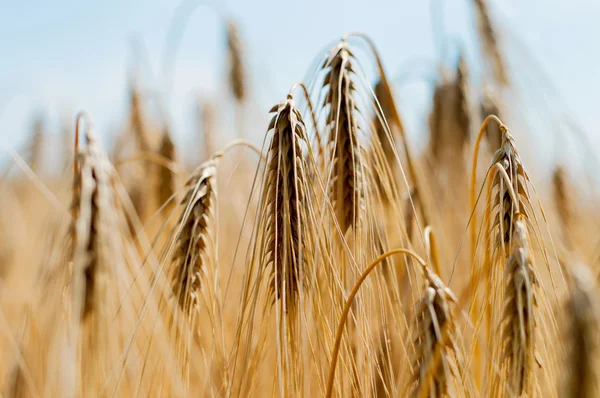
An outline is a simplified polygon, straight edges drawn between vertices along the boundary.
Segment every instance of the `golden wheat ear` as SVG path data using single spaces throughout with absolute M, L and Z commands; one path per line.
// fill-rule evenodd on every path
M 518 216 L 515 222 L 513 237 L 513 252 L 507 261 L 505 270 L 506 280 L 504 299 L 504 312 L 501 322 L 503 350 L 500 362 L 506 372 L 506 382 L 512 391 L 519 396 L 523 395 L 532 396 L 535 390 L 536 348 L 537 306 L 537 291 L 539 283 L 533 267 L 533 262 L 527 230 L 523 216 Z
M 468 69 L 465 59 L 461 56 L 457 64 L 454 79 L 449 81 L 444 80 L 435 87 L 432 108 L 429 118 L 431 149 L 433 157 L 439 164 L 443 164 L 454 173 L 464 172 L 465 152 L 470 136 L 471 117 L 469 99 Z
M 458 336 L 458 330 L 455 325 L 451 308 L 452 304 L 456 302 L 456 298 L 450 289 L 444 285 L 440 278 L 428 268 L 424 266 L 426 281 L 425 289 L 415 308 L 415 332 L 414 339 L 415 353 L 413 359 L 413 377 L 411 381 L 413 388 L 412 397 L 434 397 L 451 396 L 457 393 L 456 388 L 456 382 L 460 383 L 461 373 L 460 369 L 461 363 L 457 340 Z
M 376 84 L 374 88 L 374 94 L 381 109 L 381 115 L 376 105 L 373 123 L 375 127 L 375 133 L 381 145 L 384 156 L 388 164 L 392 166 L 396 164 L 396 156 L 394 151 L 395 145 L 395 136 L 400 133 L 398 132 L 400 128 L 395 121 L 394 123 L 393 115 L 395 111 L 393 108 L 395 106 L 391 99 L 391 94 L 387 91 L 385 86 L 381 79 Z M 390 134 L 386 133 L 389 125 Z
M 494 78 L 499 85 L 504 86 L 508 86 L 509 82 L 509 78 L 506 66 L 500 50 L 497 32 L 493 25 L 487 0 L 473 0 L 476 10 L 478 22 L 478 28 L 480 45 L 485 55 L 485 61 L 492 70 Z
M 270 295 L 275 299 L 281 300 L 286 311 L 296 306 L 302 277 L 307 271 L 307 265 L 311 258 L 310 250 L 312 237 L 308 230 L 308 219 L 307 186 L 306 165 L 301 145 L 306 140 L 306 130 L 302 116 L 295 106 L 293 98 L 289 96 L 284 102 L 270 109 L 275 113 L 268 128 L 273 134 L 267 155 L 265 187 L 263 196 L 264 208 L 267 218 L 273 221 L 265 225 L 266 247 L 262 255 L 261 264 L 271 264 L 270 283 Z
M 165 205 L 165 213 L 169 214 L 174 202 L 172 199 L 175 196 L 177 188 L 177 181 L 173 171 L 166 167 L 159 165 L 156 188 L 156 196 L 158 203 L 158 207 Z M 171 137 L 169 130 L 165 128 L 158 152 L 158 153 L 163 159 L 168 161 L 171 163 L 176 162 L 177 158 L 176 149 Z
M 600 299 L 593 274 L 586 264 L 577 263 L 567 269 L 570 289 L 570 293 L 566 303 L 565 311 L 567 326 L 565 343 L 569 348 L 569 355 L 565 364 L 566 375 L 563 387 L 563 397 L 577 397 L 586 398 L 597 397 L 600 392 L 598 381 L 600 322 Z
M 76 163 L 73 196 L 72 245 L 72 277 L 70 287 L 72 298 L 72 330 L 75 342 L 81 352 L 77 365 L 81 382 L 76 385 L 80 394 L 86 395 L 93 391 L 108 387 L 104 383 L 109 376 L 112 365 L 109 362 L 117 360 L 121 342 L 118 338 L 109 343 L 110 327 L 111 321 L 119 312 L 121 306 L 131 309 L 119 293 L 119 285 L 123 282 L 122 278 L 127 271 L 127 264 L 125 242 L 123 231 L 127 229 L 126 221 L 119 205 L 119 200 L 116 189 L 116 176 L 113 168 L 92 131 L 88 130 L 86 134 L 86 144 L 79 152 Z M 116 335 L 124 330 L 120 328 Z M 86 360 L 94 357 L 93 361 Z
M 249 339 L 263 339 L 272 338 L 278 345 L 252 345 L 242 360 L 248 373 L 260 367 L 256 361 L 264 355 L 272 355 L 279 369 L 273 381 L 287 391 L 299 394 L 305 386 L 301 383 L 300 370 L 304 368 L 300 354 L 306 347 L 307 336 L 301 334 L 307 321 L 302 315 L 309 311 L 310 289 L 305 289 L 314 271 L 311 266 L 315 253 L 312 245 L 316 237 L 316 227 L 313 197 L 312 187 L 307 175 L 307 166 L 304 151 L 308 148 L 306 129 L 302 116 L 290 94 L 285 100 L 272 108 L 270 113 L 274 113 L 267 129 L 267 150 L 264 163 L 264 171 L 261 178 L 255 229 L 253 233 L 247 268 L 244 276 L 239 337 Z M 267 323 L 273 314 L 276 321 L 275 325 Z M 257 338 L 256 321 L 261 328 Z
M 75 290 L 75 313 L 84 318 L 97 308 L 102 308 L 103 295 L 106 291 L 106 287 L 97 287 L 107 282 L 111 265 L 111 256 L 118 255 L 119 250 L 113 232 L 118 230 L 115 205 L 116 200 L 111 174 L 112 166 L 102 151 L 93 133 L 89 131 L 86 135 L 87 143 L 85 148 L 79 155 L 77 160 L 78 172 L 75 176 L 73 211 L 74 216 L 72 229 L 73 255 L 72 259 L 74 275 L 73 285 Z
M 186 316 L 190 319 L 199 310 L 201 285 L 207 266 L 214 266 L 213 262 L 216 254 L 216 202 L 217 198 L 216 177 L 218 158 L 213 158 L 202 164 L 192 175 L 186 184 L 186 191 L 181 202 L 184 206 L 178 220 L 176 228 L 179 232 L 174 237 L 175 250 L 171 260 L 171 267 L 173 287 L 179 305 Z
M 573 250 L 574 242 L 571 234 L 573 230 L 574 221 L 574 217 L 570 191 L 567 179 L 567 173 L 564 168 L 559 166 L 555 168 L 552 177 L 553 195 L 556 211 L 558 216 L 562 240 L 569 250 Z
M 498 254 L 487 267 L 495 268 L 490 282 L 499 278 L 504 281 L 504 289 L 498 289 L 503 310 L 501 316 L 497 318 L 497 325 L 502 334 L 501 343 L 498 347 L 493 345 L 497 353 L 496 359 L 499 363 L 506 380 L 495 379 L 494 388 L 504 392 L 506 388 L 518 395 L 526 394 L 530 396 L 534 393 L 537 383 L 536 378 L 536 326 L 538 322 L 538 279 L 533 263 L 533 258 L 528 229 L 528 220 L 531 206 L 526 186 L 528 179 L 510 133 L 504 128 L 502 136 L 502 146 L 495 154 L 492 162 L 494 166 L 491 189 L 494 193 L 495 199 L 492 206 L 492 226 L 488 234 L 494 238 L 490 251 Z M 505 268 L 503 274 L 496 271 L 497 267 Z
M 357 101 L 355 97 L 355 86 L 351 76 L 353 72 L 353 56 L 346 41 L 342 41 L 332 48 L 323 68 L 329 68 L 323 83 L 327 93 L 322 107 L 330 106 L 327 115 L 328 148 L 330 155 L 332 171 L 330 190 L 330 195 L 334 208 L 335 214 L 341 230 L 344 233 L 363 219 L 361 215 L 364 206 L 365 196 L 364 169 L 365 165 L 364 150 L 359 139 L 359 130 L 357 118 Z
M 236 100 L 240 103 L 244 101 L 247 95 L 246 80 L 246 73 L 243 61 L 243 47 L 237 25 L 232 21 L 227 21 L 227 45 L 230 63 L 229 80 L 229 84 Z

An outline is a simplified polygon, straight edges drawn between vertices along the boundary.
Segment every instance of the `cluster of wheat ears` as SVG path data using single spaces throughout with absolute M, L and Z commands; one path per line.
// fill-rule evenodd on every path
M 295 84 L 283 101 L 272 107 L 262 146 L 238 138 L 223 146 L 216 122 L 215 105 L 204 106 L 203 158 L 192 167 L 182 161 L 166 124 L 150 123 L 142 91 L 132 88 L 129 126 L 107 156 L 87 114 L 77 116 L 74 138 L 65 146 L 64 173 L 45 174 L 40 159 L 44 147 L 39 122 L 27 152 L 15 153 L 0 182 L 0 370 L 2 394 L 7 397 L 184 396 L 413 396 L 417 397 L 468 396 L 598 396 L 600 302 L 596 282 L 599 262 L 598 218 L 593 199 L 583 200 L 563 167 L 556 166 L 546 189 L 536 190 L 514 140 L 522 133 L 510 129 L 496 114 L 509 115 L 511 106 L 498 98 L 514 89 L 484 0 L 475 1 L 487 90 L 474 94 L 463 58 L 436 83 L 429 120 L 430 140 L 425 152 L 412 149 L 378 51 L 367 35 L 349 33 L 327 50 L 309 82 Z M 234 23 L 227 23 L 231 96 L 239 116 L 250 101 L 242 43 Z M 367 77 L 362 64 L 374 61 L 376 78 Z

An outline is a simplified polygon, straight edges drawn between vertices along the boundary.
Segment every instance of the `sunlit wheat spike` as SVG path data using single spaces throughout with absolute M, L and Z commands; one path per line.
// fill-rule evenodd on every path
M 577 263 L 568 270 L 571 291 L 566 306 L 566 314 L 568 318 L 567 342 L 570 346 L 570 353 L 566 367 L 567 379 L 564 389 L 564 397 L 585 398 L 597 397 L 599 393 L 598 384 L 598 354 L 600 330 L 600 303 L 594 276 L 589 268 L 585 264 Z
M 494 214 L 493 218 L 494 222 L 494 228 L 498 228 L 498 237 L 497 246 L 504 247 L 506 256 L 511 255 L 509 242 L 514 235 L 515 219 L 515 215 L 518 213 L 528 218 L 528 213 L 529 197 L 527 189 L 527 183 L 529 179 L 522 164 L 520 157 L 516 149 L 512 136 L 508 130 L 504 129 L 502 133 L 502 147 L 495 152 L 491 165 L 498 165 L 505 171 L 508 178 L 508 183 L 502 178 L 499 172 L 495 174 L 493 187 L 496 191 L 496 198 L 493 207 Z M 511 196 L 511 191 L 514 192 L 515 196 Z M 506 185 L 510 182 L 510 187 Z
M 506 280 L 504 298 L 504 310 L 501 323 L 502 327 L 502 343 L 503 347 L 501 364 L 506 370 L 507 378 L 506 382 L 514 393 L 520 396 L 524 394 L 531 396 L 534 390 L 535 382 L 535 339 L 537 300 L 537 291 L 538 281 L 535 273 L 527 229 L 523 215 L 517 215 L 514 225 L 512 244 L 512 253 L 507 262 L 505 270 Z
M 237 26 L 233 21 L 228 21 L 227 26 L 227 44 L 230 62 L 229 83 L 235 98 L 239 102 L 243 102 L 247 94 L 246 81 L 246 71 L 244 66 L 243 53 L 243 46 L 239 34 Z
M 333 47 L 324 65 L 324 69 L 329 69 L 323 83 L 327 93 L 325 99 L 324 106 L 330 106 L 327 118 L 327 124 L 329 131 L 329 147 L 332 152 L 333 171 L 331 189 L 332 200 L 338 222 L 343 232 L 352 227 L 360 220 L 359 214 L 364 205 L 365 189 L 363 179 L 364 174 L 363 151 L 359 138 L 359 130 L 357 118 L 357 103 L 355 97 L 355 87 L 352 79 L 353 69 L 353 56 L 348 45 L 344 40 L 337 45 Z
M 453 323 L 453 316 L 451 312 L 451 303 L 455 302 L 456 298 L 450 289 L 444 285 L 440 278 L 426 267 L 426 286 L 423 294 L 417 303 L 415 311 L 415 353 L 413 361 L 413 379 L 414 387 L 412 397 L 440 397 L 453 395 L 452 380 L 455 376 L 460 378 L 457 357 L 456 335 L 457 331 Z
M 481 46 L 483 51 L 486 55 L 488 62 L 491 66 L 497 83 L 504 86 L 508 85 L 509 80 L 505 64 L 499 47 L 497 34 L 492 22 L 487 0 L 474 0 L 477 13 L 479 33 Z
M 263 197 L 267 221 L 271 220 L 266 226 L 265 234 L 266 242 L 261 264 L 272 264 L 270 284 L 270 291 L 275 299 L 281 299 L 286 310 L 295 307 L 303 273 L 310 258 L 310 249 L 308 225 L 306 196 L 307 190 L 306 166 L 302 152 L 302 144 L 306 138 L 306 131 L 302 117 L 290 95 L 285 101 L 270 110 L 275 113 L 268 128 L 273 132 L 267 156 L 267 172 Z
M 216 253 L 215 240 L 216 203 L 217 197 L 216 185 L 217 159 L 213 158 L 204 163 L 195 171 L 186 184 L 186 193 L 181 202 L 184 206 L 177 224 L 181 231 L 175 238 L 175 252 L 173 256 L 173 290 L 184 313 L 190 316 L 194 310 L 198 310 L 201 285 L 206 266 L 213 260 Z

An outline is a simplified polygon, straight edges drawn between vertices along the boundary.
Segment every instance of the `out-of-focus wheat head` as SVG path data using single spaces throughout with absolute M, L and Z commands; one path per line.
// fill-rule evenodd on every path
M 240 103 L 244 101 L 247 95 L 247 90 L 246 73 L 243 56 L 243 47 L 236 23 L 230 19 L 227 24 L 227 44 L 230 62 L 229 83 L 235 98 Z
M 564 365 L 565 372 L 563 379 L 562 392 L 564 397 L 597 397 L 599 392 L 598 377 L 598 357 L 600 316 L 600 303 L 594 276 L 587 265 L 580 263 L 576 263 L 566 269 L 569 278 L 570 292 L 566 302 L 565 314 L 567 326 L 564 331 L 564 344 L 569 347 L 569 355 Z

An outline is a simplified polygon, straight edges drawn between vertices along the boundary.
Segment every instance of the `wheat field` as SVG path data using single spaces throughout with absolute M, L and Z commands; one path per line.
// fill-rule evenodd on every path
M 319 64 L 269 111 L 269 125 L 251 126 L 245 111 L 254 100 L 246 60 L 248 55 L 238 26 L 231 18 L 222 24 L 227 50 L 228 100 L 235 105 L 224 114 L 218 103 L 205 102 L 199 109 L 199 143 L 193 159 L 185 159 L 165 115 L 152 112 L 142 82 L 131 83 L 127 127 L 111 142 L 94 129 L 94 116 L 81 111 L 65 131 L 52 173 L 45 170 L 41 160 L 48 147 L 44 129 L 36 122 L 26 148 L 10 152 L 0 180 L 0 397 L 315 397 L 595 397 L 600 395 L 600 300 L 597 282 L 600 276 L 599 203 L 593 189 L 587 189 L 568 163 L 552 164 L 547 177 L 528 168 L 537 155 L 507 98 L 518 89 L 502 43 L 502 30 L 485 0 L 472 0 L 484 73 L 474 85 L 467 61 L 459 54 L 453 67 L 441 67 L 428 114 L 426 147 L 417 151 L 409 135 L 382 55 L 368 35 L 355 31 L 342 35 L 325 52 L 314 52 Z M 225 142 L 218 119 L 234 119 L 236 138 Z

